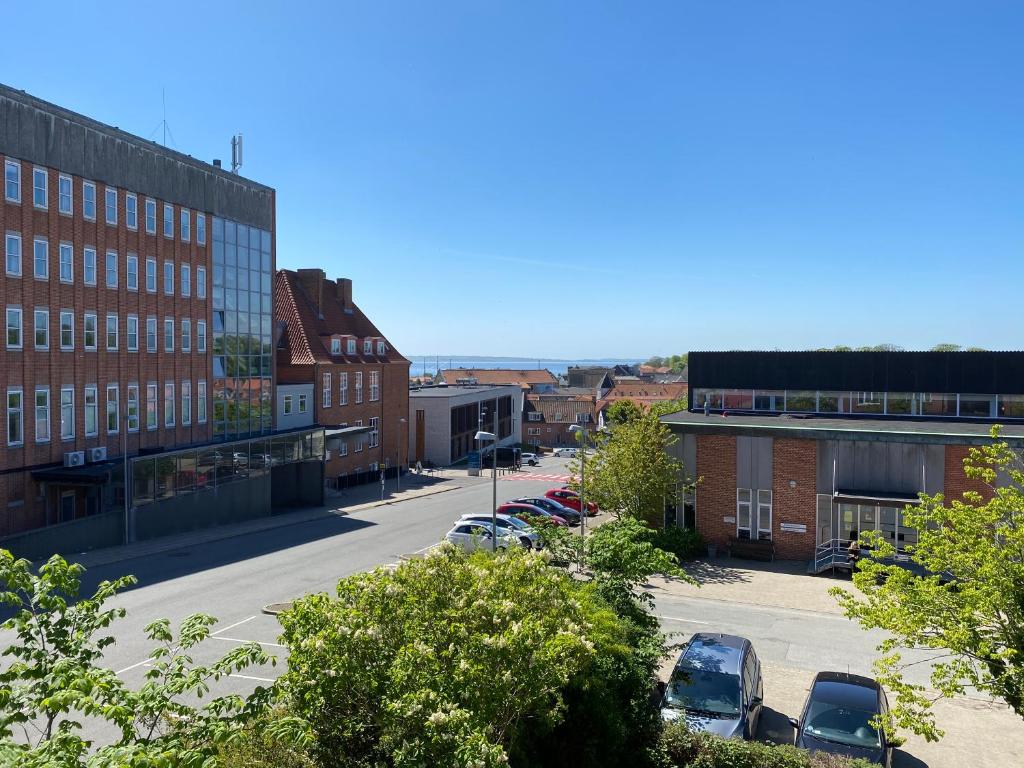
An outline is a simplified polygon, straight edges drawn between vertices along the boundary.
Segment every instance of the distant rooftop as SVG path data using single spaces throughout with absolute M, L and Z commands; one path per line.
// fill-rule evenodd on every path
M 492 391 L 503 392 L 511 389 L 518 391 L 519 387 L 515 385 L 437 385 L 431 386 L 412 387 L 409 391 L 409 397 L 433 397 L 442 398 L 473 393 L 479 393 Z

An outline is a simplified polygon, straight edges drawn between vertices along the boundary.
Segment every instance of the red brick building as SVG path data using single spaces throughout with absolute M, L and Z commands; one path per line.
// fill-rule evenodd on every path
M 541 394 L 529 394 L 525 396 L 522 426 L 522 439 L 524 444 L 548 447 L 558 447 L 575 446 L 577 442 L 570 428 L 574 423 L 592 429 L 596 427 L 597 417 L 595 392 L 588 388 L 563 387 L 553 391 Z
M 627 399 L 645 408 L 655 403 L 676 401 L 685 398 L 688 393 L 688 386 L 685 382 L 681 383 L 657 383 L 640 380 L 635 381 L 621 382 L 617 380 L 614 387 L 604 392 L 598 399 L 595 406 L 599 422 L 602 421 L 608 407 L 617 401 Z
M 277 330 L 277 379 L 279 386 L 312 384 L 313 423 L 326 428 L 328 456 L 325 475 L 329 482 L 345 484 L 377 479 L 380 470 L 408 465 L 407 444 L 409 404 L 409 363 L 352 300 L 352 281 L 343 277 L 331 282 L 322 269 L 279 270 L 275 285 L 274 307 Z

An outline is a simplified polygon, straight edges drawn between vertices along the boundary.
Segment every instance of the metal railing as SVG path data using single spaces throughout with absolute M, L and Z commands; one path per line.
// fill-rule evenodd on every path
M 816 546 L 812 569 L 812 573 L 820 573 L 829 569 L 833 569 L 838 566 L 848 569 L 852 567 L 849 549 L 852 540 L 837 538 L 822 543 Z

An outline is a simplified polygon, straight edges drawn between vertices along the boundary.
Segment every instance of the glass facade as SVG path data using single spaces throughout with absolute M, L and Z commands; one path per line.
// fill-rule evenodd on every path
M 212 231 L 213 286 L 212 291 L 213 315 L 212 339 L 213 347 L 213 427 L 215 440 L 226 440 L 269 433 L 272 428 L 272 284 L 273 264 L 270 232 L 214 216 Z
M 982 419 L 1024 419 L 1024 395 L 984 395 L 965 393 L 930 393 L 780 390 L 751 390 L 694 388 L 690 411 L 702 411 L 706 406 L 709 411 L 732 410 L 777 413 L 857 414 L 866 415 L 975 418 Z

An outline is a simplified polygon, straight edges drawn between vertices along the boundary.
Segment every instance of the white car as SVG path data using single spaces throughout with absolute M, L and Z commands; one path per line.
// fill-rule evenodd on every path
M 541 549 L 543 544 L 535 529 L 527 523 L 513 516 L 499 513 L 496 517 L 499 533 L 514 536 L 518 536 L 522 545 L 531 548 Z M 490 526 L 492 516 L 488 513 L 469 513 L 462 516 L 459 520 L 455 521 L 455 525 L 466 523 L 481 523 Z
M 539 456 L 534 453 L 522 453 L 520 456 L 521 464 L 532 466 L 537 466 L 539 463 Z
M 554 457 L 571 458 L 577 458 L 577 448 L 556 448 L 553 452 Z
M 492 527 L 490 523 L 460 521 L 446 534 L 445 539 L 466 552 L 481 550 L 490 551 L 492 546 Z M 528 541 L 527 537 L 505 532 L 499 527 L 496 545 L 498 550 L 505 550 L 511 547 L 524 546 L 523 540 Z

